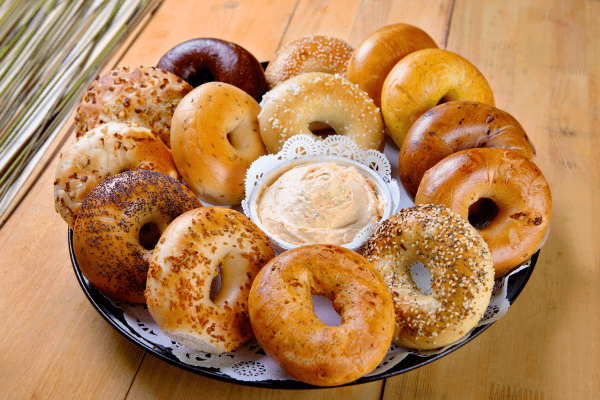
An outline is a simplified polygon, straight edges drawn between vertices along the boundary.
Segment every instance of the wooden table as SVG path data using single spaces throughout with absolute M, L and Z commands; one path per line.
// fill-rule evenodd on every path
M 0 230 L 0 394 L 1 398 L 112 399 L 176 398 L 181 399 L 287 398 L 358 399 L 600 399 L 600 243 L 599 216 L 600 142 L 600 2 L 591 0 L 517 0 L 499 2 L 470 0 L 381 1 L 298 0 L 287 2 L 248 0 L 166 0 L 152 18 L 106 67 L 154 65 L 164 52 L 181 41 L 197 37 L 218 37 L 238 43 L 263 60 L 269 60 L 278 48 L 292 39 L 309 34 L 335 35 L 356 46 L 373 30 L 393 22 L 406 22 L 425 29 L 441 47 L 457 52 L 475 64 L 492 84 L 498 107 L 510 112 L 522 123 L 537 149 L 537 162 L 553 189 L 551 232 L 529 283 L 508 314 L 477 339 L 452 354 L 419 369 L 389 379 L 351 387 L 296 392 L 255 388 L 222 382 L 183 371 L 144 352 L 114 330 L 97 313 L 82 292 L 73 273 L 67 249 L 67 226 L 54 210 L 52 190 L 58 152 L 73 140 L 72 130 L 66 128 L 13 213 Z

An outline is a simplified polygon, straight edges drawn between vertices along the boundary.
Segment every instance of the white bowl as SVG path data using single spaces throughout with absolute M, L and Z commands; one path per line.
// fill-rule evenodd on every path
M 388 185 L 377 172 L 369 168 L 361 163 L 345 157 L 329 155 L 319 155 L 317 156 L 305 156 L 282 162 L 264 173 L 252 189 L 248 197 L 247 208 L 247 214 L 258 227 L 269 236 L 276 252 L 282 252 L 300 246 L 285 241 L 274 235 L 266 229 L 260 220 L 257 213 L 257 199 L 261 196 L 265 189 L 274 183 L 282 174 L 295 167 L 300 165 L 320 163 L 329 163 L 333 162 L 342 167 L 353 167 L 359 172 L 374 183 L 377 191 L 378 196 L 385 198 L 386 204 L 384 212 L 380 222 L 388 218 L 392 213 L 394 202 Z M 374 231 L 378 224 L 373 223 L 363 228 L 355 237 L 352 241 L 342 246 L 354 251 L 359 251 L 366 243 Z

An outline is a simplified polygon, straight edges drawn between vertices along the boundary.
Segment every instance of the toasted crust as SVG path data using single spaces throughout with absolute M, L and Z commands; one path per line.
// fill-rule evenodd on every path
M 253 335 L 248 316 L 248 294 L 254 278 L 258 272 L 273 256 L 273 251 L 267 238 L 249 219 L 239 212 L 221 207 L 203 207 L 185 213 L 172 222 L 164 233 L 155 249 L 148 274 L 146 296 L 148 309 L 164 334 L 188 347 L 212 353 L 221 353 L 231 351 L 249 340 Z M 211 299 L 211 283 L 218 274 L 217 268 L 220 268 L 221 284 L 219 293 Z
M 123 122 L 132 122 L 138 125 L 149 129 L 170 148 L 170 133 L 171 121 L 175 108 L 179 102 L 192 88 L 188 83 L 171 73 L 152 67 L 141 67 L 132 69 L 125 67 L 121 69 L 115 69 L 100 77 L 96 78 L 83 95 L 78 107 L 75 118 L 77 136 L 81 136 L 95 127 L 110 121 Z

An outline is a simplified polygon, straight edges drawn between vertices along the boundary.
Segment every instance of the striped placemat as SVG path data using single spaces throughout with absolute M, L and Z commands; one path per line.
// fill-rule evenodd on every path
M 159 6 L 162 0 L 113 0 L 97 1 L 75 0 L 36 0 L 32 1 L 0 1 L 0 217 L 0 227 L 6 220 L 17 195 L 40 160 L 69 118 L 83 92 L 116 50 L 144 19 Z

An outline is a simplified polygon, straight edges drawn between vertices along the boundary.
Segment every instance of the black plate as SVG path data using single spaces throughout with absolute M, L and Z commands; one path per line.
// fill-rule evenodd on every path
M 68 235 L 68 241 L 71 260 L 77 278 L 85 294 L 94 307 L 107 322 L 128 339 L 148 352 L 163 360 L 186 370 L 208 377 L 232 383 L 242 384 L 251 386 L 284 389 L 303 389 L 316 387 L 294 380 L 284 380 L 240 381 L 222 373 L 217 369 L 190 365 L 179 360 L 168 348 L 150 344 L 129 326 L 125 319 L 123 310 L 117 307 L 87 281 L 82 274 L 73 251 L 73 231 L 69 228 Z M 392 368 L 378 375 L 366 376 L 347 385 L 354 385 L 374 381 L 394 376 L 420 367 L 438 359 L 456 350 L 472 340 L 479 335 L 492 324 L 476 327 L 468 339 L 447 349 L 441 353 L 425 357 L 410 354 Z M 533 271 L 539 255 L 539 251 L 532 256 L 530 266 L 515 273 L 508 278 L 507 287 L 507 298 L 512 305 L 525 286 Z

